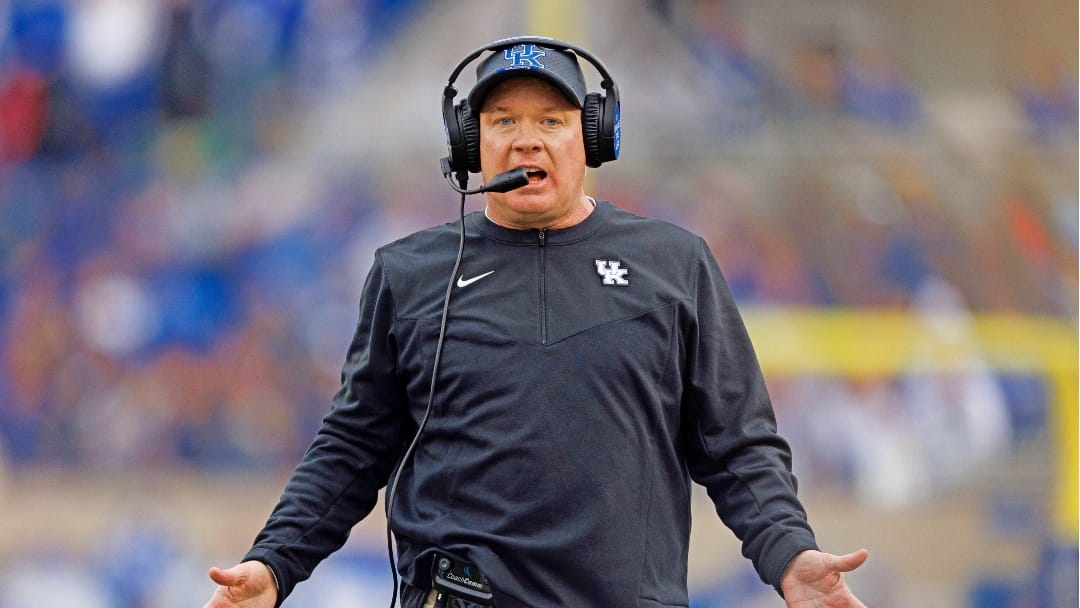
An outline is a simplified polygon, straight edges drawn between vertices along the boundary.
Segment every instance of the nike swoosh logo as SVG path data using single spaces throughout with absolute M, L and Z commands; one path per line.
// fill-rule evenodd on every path
M 457 281 L 457 286 L 460 288 L 465 287 L 490 275 L 494 273 L 494 269 L 485 273 L 476 276 L 466 280 L 462 274 Z

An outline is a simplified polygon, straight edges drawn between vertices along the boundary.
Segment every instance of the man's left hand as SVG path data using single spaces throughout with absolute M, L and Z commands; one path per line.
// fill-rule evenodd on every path
M 853 553 L 838 556 L 814 550 L 807 550 L 800 553 L 790 562 L 781 579 L 781 587 L 788 608 L 867 608 L 864 604 L 855 597 L 844 580 L 843 573 L 850 572 L 862 565 L 868 557 L 868 552 L 865 548 Z

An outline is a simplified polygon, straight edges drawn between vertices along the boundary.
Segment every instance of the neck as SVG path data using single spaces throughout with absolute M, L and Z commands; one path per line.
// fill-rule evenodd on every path
M 525 217 L 518 220 L 502 217 L 498 212 L 492 213 L 492 207 L 490 203 L 485 206 L 484 213 L 488 220 L 504 228 L 519 230 L 537 229 L 537 230 L 569 228 L 583 221 L 592 213 L 596 206 L 596 202 L 594 198 L 583 194 L 580 203 L 573 206 L 570 210 L 554 220 L 539 219 L 535 220 Z

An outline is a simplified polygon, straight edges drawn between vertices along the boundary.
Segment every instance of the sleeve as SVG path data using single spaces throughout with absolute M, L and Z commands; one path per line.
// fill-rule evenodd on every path
M 353 526 L 372 510 L 401 451 L 402 437 L 408 430 L 407 406 L 403 388 L 397 383 L 395 342 L 393 335 L 394 305 L 381 254 L 377 255 L 362 292 L 358 324 L 341 373 L 341 384 L 315 438 L 293 473 L 278 503 L 244 559 L 261 561 L 269 567 L 278 585 L 278 605 L 290 594 L 296 584 L 308 578 L 317 564 L 344 544 Z
M 805 511 L 797 496 L 797 482 L 791 471 L 791 453 L 787 442 L 777 434 L 775 417 L 755 353 L 731 293 L 707 245 L 702 239 L 694 284 L 694 317 L 686 336 L 686 379 L 682 405 L 685 445 L 690 473 L 693 479 L 706 488 L 722 520 L 742 542 L 742 554 L 752 561 L 761 579 L 780 592 L 780 579 L 789 561 L 802 550 L 818 548 Z

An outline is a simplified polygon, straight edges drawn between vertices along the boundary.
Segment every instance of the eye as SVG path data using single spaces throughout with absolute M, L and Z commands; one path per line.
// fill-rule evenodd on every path
M 542 122 L 543 125 L 547 127 L 555 127 L 560 125 L 561 123 L 560 121 L 554 118 L 545 118 Z
M 513 119 L 509 117 L 504 116 L 496 119 L 495 124 L 499 126 L 509 126 L 513 124 Z

